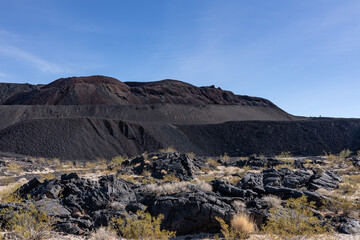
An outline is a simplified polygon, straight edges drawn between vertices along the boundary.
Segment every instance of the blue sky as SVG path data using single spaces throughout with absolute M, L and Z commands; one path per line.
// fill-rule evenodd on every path
M 360 1 L 306 0 L 256 0 L 252 1 L 238 0 L 132 0 L 125 1 L 61 0 L 0 0 L 0 82 L 36 83 L 47 83 L 62 77 L 92 75 L 96 74 L 111 76 L 123 81 L 151 81 L 169 78 L 181 80 L 199 86 L 215 85 L 239 94 L 263 97 L 269 99 L 289 113 L 296 115 L 311 116 L 360 117 L 360 11 Z

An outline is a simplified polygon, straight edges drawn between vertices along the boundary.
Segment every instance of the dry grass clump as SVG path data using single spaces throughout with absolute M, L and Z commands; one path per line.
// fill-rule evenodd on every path
M 225 239 L 228 240 L 244 239 L 248 238 L 251 234 L 255 232 L 256 227 L 254 221 L 250 219 L 248 215 L 244 214 L 236 214 L 232 219 L 230 223 L 230 226 L 226 224 L 224 220 L 218 217 L 215 218 L 219 221 L 221 228 L 221 232 Z
M 283 168 L 287 168 L 291 170 L 294 170 L 295 168 L 295 167 L 294 163 L 290 163 L 292 164 L 281 164 L 274 167 L 276 170 L 282 169 Z
M 243 176 L 238 177 L 240 176 L 229 176 L 231 177 L 227 177 L 226 180 L 226 181 L 235 186 L 237 186 L 237 184 L 241 181 L 242 177 Z
M 121 156 L 117 156 L 113 158 L 112 157 L 110 164 L 121 164 L 129 158 Z
M 219 163 L 213 159 L 211 158 L 209 158 L 206 160 L 210 167 L 216 168 L 216 167 L 220 165 L 220 163 Z
M 175 182 L 173 183 L 155 184 L 156 183 L 146 185 L 146 191 L 156 195 L 168 195 L 185 192 L 189 192 L 190 190 L 188 187 L 188 183 L 184 182 Z
M 195 186 L 199 188 L 201 190 L 205 192 L 213 191 L 212 190 L 212 186 L 209 184 L 205 182 L 199 182 L 195 184 L 193 184 L 186 182 L 170 182 L 172 183 L 157 184 L 153 183 L 145 186 L 145 190 L 153 194 L 158 196 L 161 195 L 170 195 L 174 194 L 187 192 L 191 192 Z
M 225 162 L 229 161 L 230 159 L 230 158 L 226 152 L 221 156 L 220 155 L 220 159 Z
M 270 209 L 271 208 L 280 208 L 282 207 L 281 202 L 282 204 L 282 200 L 277 196 L 273 195 L 266 195 L 268 196 L 264 196 L 262 199 L 266 202 Z
M 163 179 L 163 182 L 179 181 L 181 180 L 176 176 L 173 174 L 166 174 L 168 175 L 164 175 L 162 181 Z
M 201 190 L 205 192 L 209 192 L 213 190 L 211 185 L 204 181 L 200 181 L 198 182 L 197 182 L 196 186 Z
M 240 232 L 245 233 L 247 236 L 254 232 L 255 232 L 255 223 L 251 220 L 250 219 L 248 215 L 242 214 L 236 214 L 231 221 L 231 227 L 237 231 Z
M 6 167 L 8 171 L 9 171 L 17 173 L 22 171 L 21 167 L 16 163 L 8 163 Z
M 278 155 L 276 155 L 276 159 L 291 158 L 293 157 L 290 152 L 282 151 L 284 152 L 282 152 Z
M 202 176 L 197 176 L 196 180 L 197 179 L 199 181 L 210 182 L 216 179 L 216 177 L 211 175 L 200 175 Z
M 244 212 L 245 208 L 246 210 L 246 205 L 243 201 L 237 200 L 236 200 L 232 202 L 231 205 L 234 209 L 236 213 L 240 213 Z
M 119 238 L 116 233 L 117 232 L 112 231 L 107 228 L 103 227 L 100 227 L 97 231 L 91 234 L 89 240 L 115 240 L 119 239 Z
M 52 164 L 56 167 L 60 166 L 61 164 L 60 159 L 58 158 L 53 158 L 52 160 Z
M 177 152 L 177 151 L 174 147 L 170 146 L 172 147 L 168 147 L 164 149 L 163 149 L 158 150 L 162 153 L 170 153 Z
M 146 213 L 143 211 L 137 211 L 135 218 L 129 217 L 124 218 L 126 219 L 119 218 L 113 219 L 113 227 L 117 232 L 120 236 L 128 239 L 143 240 L 166 240 L 174 236 L 175 238 L 176 232 L 169 231 L 165 230 L 161 230 L 160 226 L 164 217 L 161 213 L 158 217 L 151 217 L 150 213 Z

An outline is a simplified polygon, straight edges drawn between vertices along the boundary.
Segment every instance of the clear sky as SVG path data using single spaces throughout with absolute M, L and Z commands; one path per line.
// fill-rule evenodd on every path
M 62 77 L 95 75 L 105 75 L 114 77 L 122 81 L 152 81 L 168 78 L 181 80 L 199 86 L 213 85 L 241 94 L 267 98 L 291 114 L 307 116 L 360 117 L 360 0 L 253 0 L 116 0 L 112 1 L 72 0 L 0 0 L 0 82 L 36 83 L 47 83 Z

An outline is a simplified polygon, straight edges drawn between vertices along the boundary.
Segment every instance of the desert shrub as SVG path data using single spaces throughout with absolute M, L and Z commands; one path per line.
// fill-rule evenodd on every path
M 0 181 L 0 186 L 6 186 L 11 184 L 15 184 L 17 182 L 17 178 L 15 177 L 3 177 Z
M 53 158 L 52 160 L 52 164 L 55 166 L 60 166 L 61 164 L 60 159 L 58 158 Z
M 197 180 L 206 182 L 210 182 L 216 179 L 214 176 L 208 175 L 200 175 L 202 176 L 197 176 Z
M 297 236 L 302 236 L 308 238 L 313 236 L 317 234 L 323 234 L 327 232 L 327 226 L 323 226 L 321 221 L 315 216 L 311 210 L 311 208 L 315 208 L 315 202 L 308 202 L 306 195 L 296 199 L 292 198 L 288 199 L 284 208 L 274 208 L 270 209 L 271 216 L 267 222 L 263 227 L 263 231 L 268 234 L 274 239 L 291 239 Z
M 212 169 L 212 168 L 204 166 L 205 167 L 201 167 L 201 171 L 205 173 L 207 173 L 213 170 Z
M 10 163 L 6 166 L 9 171 L 13 172 L 17 172 L 21 171 L 21 167 L 16 163 Z
M 191 152 L 187 153 L 186 153 L 189 157 L 194 158 L 196 156 L 195 153 Z
M 281 152 L 278 156 L 277 154 L 276 158 L 291 158 L 292 156 L 290 152 L 288 151 L 285 151 Z
M 162 153 L 170 153 L 177 152 L 177 151 L 174 147 L 170 146 L 172 147 L 168 147 L 164 149 L 163 149 L 158 150 Z
M 113 227 L 121 237 L 132 239 L 147 240 L 155 240 L 153 239 L 166 240 L 171 237 L 175 237 L 175 232 L 165 230 L 161 230 L 160 226 L 162 221 L 164 217 L 161 213 L 158 217 L 154 217 L 144 211 L 139 210 L 136 214 L 136 217 L 116 218 L 113 219 Z
M 273 195 L 267 195 L 262 198 L 267 204 L 270 208 L 280 208 L 282 207 L 281 202 L 282 204 L 282 200 L 277 196 Z
M 329 200 L 323 201 L 323 207 L 321 208 L 335 212 L 337 214 L 341 213 L 345 215 L 350 215 L 350 214 L 358 212 L 360 209 L 360 204 L 355 202 L 355 201 L 346 197 L 342 196 L 332 195 L 334 196 L 329 196 L 330 198 Z
M 47 180 L 50 180 L 56 178 L 56 176 L 52 173 L 48 173 L 43 175 L 40 177 L 41 182 L 42 181 Z
M 23 200 L 15 191 L 22 185 L 19 183 L 15 183 L 9 185 L 0 192 L 0 203 L 6 203 L 13 202 L 18 203 L 22 201 Z
M 220 165 L 218 162 L 211 158 L 208 158 L 207 161 L 208 165 L 214 168 L 215 168 Z
M 42 157 L 41 157 L 37 159 L 38 163 L 43 164 L 46 162 L 46 159 Z
M 235 176 L 231 176 L 227 178 L 226 181 L 235 186 L 237 186 L 237 185 L 241 180 L 242 177 Z
M 337 160 L 339 158 L 334 154 L 330 153 L 326 153 L 325 151 L 325 156 L 329 161 L 333 162 Z
M 117 156 L 111 159 L 111 164 L 122 164 L 125 160 L 126 162 L 127 158 L 122 156 Z
M 100 227 L 96 232 L 93 232 L 90 236 L 89 240 L 115 240 L 119 239 L 115 231 L 112 230 L 104 227 Z
M 248 237 L 253 233 L 255 232 L 255 223 L 245 214 L 236 214 L 232 219 L 230 223 L 230 226 L 226 224 L 224 220 L 218 217 L 216 217 L 217 220 L 220 224 L 221 228 L 221 232 L 226 240 L 246 239 Z
M 229 161 L 230 158 L 226 152 L 221 156 L 220 155 L 220 159 L 225 162 Z
M 85 166 L 84 167 L 89 169 L 93 169 L 97 168 L 98 164 L 97 162 L 93 161 L 87 161 L 86 163 L 85 161 Z
M 164 175 L 162 180 L 165 182 L 172 181 L 180 181 L 180 179 L 176 176 L 173 174 L 166 174 L 168 175 Z
M 33 201 L 28 202 L 22 202 L 20 208 L 16 211 L 12 208 L 3 209 L 0 213 L 0 217 L 1 215 L 4 228 L 4 230 L 12 232 L 20 236 L 24 239 L 31 240 L 36 240 L 47 239 L 51 237 L 55 222 L 54 218 L 49 217 L 45 212 L 40 209 L 38 209 Z
M 343 150 L 339 153 L 339 157 L 342 159 L 344 159 L 350 156 L 352 152 L 352 151 L 349 150 L 349 149 L 345 149 Z
M 293 170 L 295 169 L 295 167 L 294 163 L 290 163 L 288 164 L 280 164 L 275 166 L 274 168 L 277 170 L 284 168 L 287 168 Z
M 355 194 L 356 194 L 357 191 L 359 191 L 360 179 L 360 175 L 349 175 L 343 177 L 343 181 L 339 184 L 339 188 L 337 191 L 340 195 L 347 196 L 345 195 L 351 196 Z

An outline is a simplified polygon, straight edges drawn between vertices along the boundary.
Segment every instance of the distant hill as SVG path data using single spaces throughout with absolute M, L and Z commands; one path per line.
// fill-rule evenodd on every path
M 47 85 L 41 87 L 37 87 L 29 85 L 21 93 L 20 88 L 16 94 L 9 95 L 7 99 L 2 100 L 2 104 L 7 105 L 100 105 L 104 104 L 111 105 L 148 104 L 168 103 L 175 104 L 209 104 L 230 105 L 257 106 L 273 108 L 277 108 L 274 104 L 267 100 L 262 98 L 236 95 L 232 92 L 213 87 L 197 87 L 187 83 L 175 80 L 167 80 L 152 82 L 122 82 L 114 78 L 102 76 L 92 76 L 88 77 L 75 77 L 59 79 Z
M 268 100 L 262 98 L 239 95 L 212 86 L 206 87 L 198 87 L 176 80 L 165 80 L 153 82 L 122 82 L 114 78 L 101 76 L 63 78 L 46 85 L 15 84 L 7 83 L 0 84 L 0 152 L 4 152 L 8 155 L 15 154 L 49 157 L 58 157 L 62 159 L 96 159 L 100 157 L 110 158 L 119 155 L 135 156 L 146 151 L 153 151 L 171 146 L 183 152 L 193 152 L 200 155 L 218 156 L 226 152 L 232 156 L 255 154 L 277 154 L 283 151 L 290 151 L 297 155 L 323 154 L 324 151 L 336 153 L 345 148 L 355 151 L 360 147 L 360 119 L 312 119 L 290 115 Z

